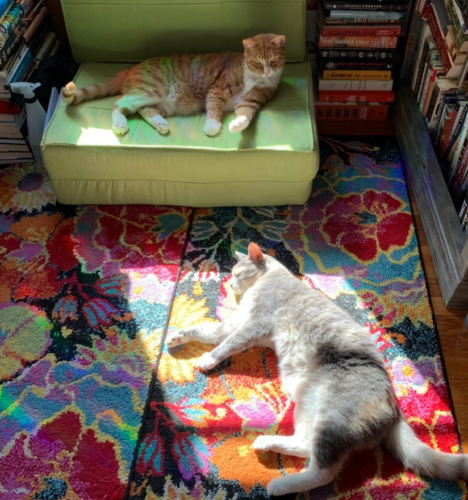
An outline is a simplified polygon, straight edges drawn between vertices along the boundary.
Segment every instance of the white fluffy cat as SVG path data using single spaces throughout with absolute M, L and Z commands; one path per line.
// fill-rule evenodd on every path
M 258 437 L 252 445 L 256 450 L 271 451 L 311 459 L 305 472 L 285 476 L 272 480 L 266 489 L 271 496 L 310 490 L 330 483 L 352 451 L 383 445 L 405 466 L 423 475 L 450 480 L 468 479 L 468 456 L 438 452 L 421 442 L 406 421 L 398 405 L 381 356 L 366 330 L 330 300 L 297 279 L 278 261 L 262 252 L 258 244 L 250 243 L 247 255 L 237 253 L 238 262 L 233 269 L 232 287 L 242 298 L 236 313 L 224 323 L 203 323 L 168 335 L 167 344 L 171 346 L 195 340 L 218 345 L 200 358 L 199 367 L 203 370 L 211 369 L 224 359 L 255 345 L 272 347 L 276 350 L 283 387 L 295 402 L 295 430 L 292 436 L 267 435 Z

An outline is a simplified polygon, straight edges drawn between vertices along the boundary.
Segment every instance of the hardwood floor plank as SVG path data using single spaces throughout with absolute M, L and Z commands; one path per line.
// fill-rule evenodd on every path
M 436 326 L 440 341 L 447 379 L 454 407 L 455 415 L 463 449 L 468 453 L 468 332 L 465 326 L 465 317 L 468 311 L 462 310 L 447 309 L 444 304 L 427 241 L 413 194 L 410 189 L 410 196 L 423 263 L 428 285 L 430 298 L 432 304 Z

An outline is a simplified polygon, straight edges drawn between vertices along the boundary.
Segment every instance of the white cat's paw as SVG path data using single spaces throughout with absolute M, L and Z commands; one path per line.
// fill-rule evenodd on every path
M 246 115 L 241 115 L 231 121 L 229 125 L 229 130 L 231 133 L 235 133 L 240 132 L 246 128 L 249 124 L 249 121 Z
M 214 119 L 208 119 L 206 122 L 204 129 L 204 133 L 208 136 L 214 136 L 218 134 L 220 132 L 221 128 L 221 123 Z
M 168 347 L 174 347 L 188 342 L 193 339 L 191 339 L 191 337 L 184 335 L 183 331 L 182 330 L 180 331 L 168 332 L 166 338 L 165 342 Z
M 210 370 L 215 367 L 218 363 L 218 361 L 214 358 L 210 352 L 206 352 L 208 353 L 203 354 L 198 361 L 197 365 L 200 370 L 205 371 Z
M 169 126 L 167 122 L 163 117 L 159 116 L 154 119 L 155 125 L 156 130 L 160 133 L 164 135 L 168 133 L 169 131 Z
M 112 128 L 112 129 L 116 135 L 123 135 L 127 133 L 129 129 L 128 124 L 129 123 L 123 122 L 119 122 L 117 123 L 113 123 Z
M 279 496 L 288 494 L 296 491 L 297 484 L 294 484 L 294 480 L 287 476 L 282 476 L 284 477 L 277 478 L 270 481 L 267 486 L 267 493 L 271 496 Z
M 252 445 L 255 450 L 260 451 L 269 451 L 272 445 L 271 436 L 258 436 L 255 440 Z

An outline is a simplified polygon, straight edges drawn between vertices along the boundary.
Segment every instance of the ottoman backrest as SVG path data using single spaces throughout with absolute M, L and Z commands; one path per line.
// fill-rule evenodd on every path
M 305 22 L 306 0 L 181 0 L 95 0 L 61 0 L 69 38 L 74 56 L 78 62 L 137 62 L 153 56 L 185 52 L 243 51 L 242 39 L 261 33 L 275 33 L 287 35 L 287 62 L 299 62 L 305 58 Z

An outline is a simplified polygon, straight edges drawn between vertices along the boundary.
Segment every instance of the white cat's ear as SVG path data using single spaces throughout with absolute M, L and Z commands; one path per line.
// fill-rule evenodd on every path
M 247 255 L 237 251 L 235 251 L 235 256 L 237 260 L 237 261 L 241 261 L 246 259 L 247 257 Z
M 264 257 L 260 247 L 255 243 L 251 242 L 248 247 L 248 256 L 250 260 L 257 264 L 264 264 Z
M 253 38 L 246 38 L 248 39 L 244 39 L 242 42 L 246 51 L 254 47 L 256 44 L 257 43 L 255 39 Z
M 271 41 L 272 44 L 282 47 L 284 47 L 286 42 L 286 37 L 283 35 L 276 35 Z

